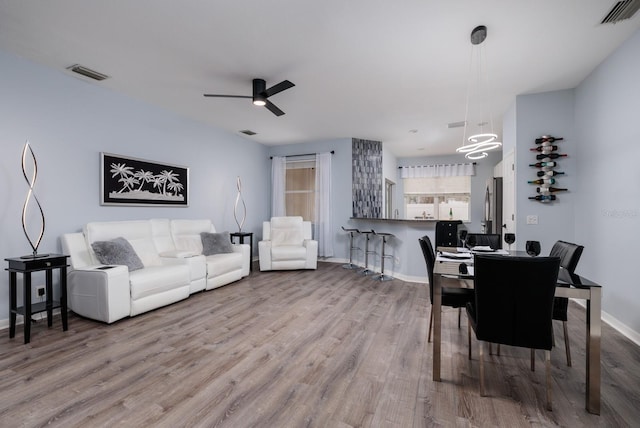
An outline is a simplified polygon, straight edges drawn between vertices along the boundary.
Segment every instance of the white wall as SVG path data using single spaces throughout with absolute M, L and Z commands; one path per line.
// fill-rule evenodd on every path
M 261 221 L 269 216 L 269 187 L 270 165 L 266 148 L 261 145 L 133 99 L 54 70 L 45 68 L 7 53 L 0 51 L 0 93 L 2 97 L 0 103 L 0 151 L 0 255 L 1 259 L 29 254 L 31 249 L 23 233 L 20 220 L 22 207 L 28 188 L 21 171 L 21 152 L 26 139 L 30 140 L 38 162 L 38 178 L 35 189 L 46 216 L 46 230 L 39 252 L 60 252 L 59 235 L 68 232 L 79 231 L 84 223 L 91 221 L 155 218 L 210 218 L 219 230 L 238 230 L 232 214 L 236 193 L 236 176 L 241 176 L 248 213 L 244 229 L 261 233 Z M 190 167 L 190 204 L 188 208 L 166 207 L 107 207 L 99 205 L 99 155 L 101 151 Z M 8 320 L 8 276 L 0 274 L 0 325 Z M 34 286 L 44 282 L 34 277 Z M 29 223 L 35 222 L 36 217 L 30 214 Z

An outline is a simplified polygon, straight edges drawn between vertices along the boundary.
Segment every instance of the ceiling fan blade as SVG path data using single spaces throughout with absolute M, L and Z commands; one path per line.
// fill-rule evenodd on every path
M 275 115 L 277 116 L 281 116 L 286 114 L 271 102 L 268 100 L 266 100 L 266 102 L 265 107 L 269 110 Z
M 203 94 L 204 97 L 213 97 L 232 98 L 247 98 L 251 99 L 253 97 L 251 96 L 232 95 L 214 94 Z
M 285 80 L 269 88 L 264 91 L 266 97 L 269 97 L 285 90 L 295 86 L 293 83 L 287 80 Z

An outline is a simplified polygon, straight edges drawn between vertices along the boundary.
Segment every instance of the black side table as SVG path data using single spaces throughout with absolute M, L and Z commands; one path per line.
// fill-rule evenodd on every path
M 24 344 L 30 343 L 31 314 L 47 311 L 47 326 L 52 327 L 53 308 L 61 307 L 63 331 L 68 331 L 67 302 L 67 261 L 68 255 L 54 254 L 33 257 L 29 256 L 5 259 L 8 263 L 9 280 L 10 338 L 15 338 L 16 320 L 16 314 L 24 315 Z M 45 271 L 46 281 L 46 302 L 31 304 L 31 272 Z M 59 269 L 61 295 L 59 302 L 53 300 L 53 289 L 52 285 L 53 273 L 54 269 Z M 23 274 L 23 288 L 24 306 L 17 307 L 17 273 Z
M 253 233 L 251 232 L 231 232 L 230 235 L 231 242 L 234 243 L 234 238 L 236 238 L 237 237 L 240 244 L 244 244 L 245 242 L 245 238 L 249 237 L 250 255 L 250 272 L 252 269 L 253 245 Z

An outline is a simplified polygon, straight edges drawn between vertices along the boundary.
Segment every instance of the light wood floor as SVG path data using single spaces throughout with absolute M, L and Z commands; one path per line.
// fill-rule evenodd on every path
M 544 365 L 540 351 L 536 373 L 529 370 L 528 350 L 503 347 L 501 357 L 492 356 L 487 365 L 487 397 L 479 397 L 477 343 L 473 341 L 474 359 L 467 360 L 466 318 L 463 314 L 463 329 L 457 329 L 457 311 L 449 309 L 443 315 L 443 382 L 431 381 L 431 345 L 426 342 L 430 306 L 426 285 L 394 281 L 379 283 L 333 264 L 320 263 L 317 271 L 257 272 L 235 284 L 194 295 L 179 303 L 107 326 L 71 314 L 69 331 L 63 333 L 58 318 L 50 330 L 44 320 L 32 326 L 32 343 L 24 346 L 20 326 L 15 339 L 9 340 L 7 330 L 0 331 L 0 427 L 36 426 L 93 427 L 100 426 L 309 427 L 534 426 L 637 426 L 640 422 L 640 349 L 607 326 L 603 327 L 602 358 L 602 416 L 589 415 L 584 408 L 584 309 L 572 302 L 570 308 L 570 326 L 574 367 L 566 368 L 560 322 L 555 326 L 559 346 L 552 352 L 554 411 L 544 410 Z

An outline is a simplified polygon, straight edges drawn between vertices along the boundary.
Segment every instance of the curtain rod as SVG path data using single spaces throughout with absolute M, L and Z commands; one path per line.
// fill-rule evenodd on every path
M 308 154 L 303 154 L 289 155 L 283 156 L 286 157 L 293 157 L 310 156 L 318 154 L 316 153 L 306 153 Z M 333 155 L 334 153 L 335 155 L 335 151 L 333 150 L 329 152 Z M 270 159 L 273 159 L 273 156 L 270 156 Z
M 398 166 L 398 169 L 401 169 L 407 167 L 415 167 L 419 166 L 424 167 L 429 167 L 439 165 L 443 165 L 447 166 L 452 165 L 465 165 L 465 163 L 457 163 L 455 164 L 440 164 L 424 165 L 420 165 L 402 166 Z M 476 162 L 472 162 L 473 165 L 477 165 L 477 163 Z

